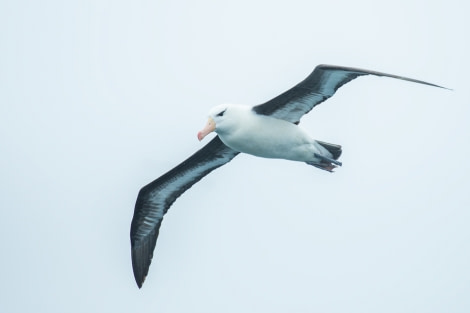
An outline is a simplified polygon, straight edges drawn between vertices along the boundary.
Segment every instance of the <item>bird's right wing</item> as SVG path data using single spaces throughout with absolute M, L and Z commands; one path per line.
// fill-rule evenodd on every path
M 285 92 L 265 103 L 253 107 L 254 112 L 258 114 L 266 115 L 281 119 L 294 123 L 298 123 L 303 115 L 307 113 L 319 104 L 331 97 L 340 87 L 358 77 L 368 75 L 380 76 L 403 80 L 441 88 L 446 88 L 437 85 L 414 79 L 380 72 L 356 68 L 330 65 L 318 65 L 310 75 L 304 80 L 295 86 Z
M 222 143 L 218 136 L 205 146 L 183 162 L 171 170 L 154 181 L 143 187 L 140 191 L 137 198 L 130 232 L 131 244 L 132 264 L 135 278 L 138 286 L 141 287 L 148 273 L 153 254 L 163 217 L 174 201 L 184 192 L 210 172 L 219 167 L 232 160 L 238 153 Z

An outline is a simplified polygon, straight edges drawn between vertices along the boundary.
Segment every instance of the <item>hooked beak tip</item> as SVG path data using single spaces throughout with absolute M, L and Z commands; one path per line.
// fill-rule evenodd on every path
M 198 132 L 197 137 L 199 141 L 203 141 L 201 140 L 205 138 L 206 134 L 207 135 L 215 130 L 215 124 L 211 117 L 209 119 L 206 125 L 202 130 Z

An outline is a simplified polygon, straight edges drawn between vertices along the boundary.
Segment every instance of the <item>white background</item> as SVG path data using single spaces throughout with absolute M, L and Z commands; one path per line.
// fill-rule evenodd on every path
M 6 1 L 0 3 L 0 312 L 368 312 L 468 312 L 470 308 L 470 206 L 469 173 L 470 110 L 468 80 L 470 52 L 468 2 L 462 1 L 247 1 Z M 416 78 L 449 87 L 452 91 L 384 78 L 362 77 L 341 88 L 336 95 L 303 118 L 301 124 L 316 139 L 343 145 L 342 166 L 333 175 L 304 164 L 242 155 L 200 181 L 174 203 L 163 223 L 148 278 L 140 291 L 133 280 L 130 256 L 129 229 L 138 190 L 185 159 L 204 144 L 195 139 L 210 107 L 222 103 L 260 104 L 300 82 L 320 63 L 359 67 Z

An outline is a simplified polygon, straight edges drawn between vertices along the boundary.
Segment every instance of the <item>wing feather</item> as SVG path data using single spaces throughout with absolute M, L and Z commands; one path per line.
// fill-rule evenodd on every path
M 238 153 L 223 144 L 218 136 L 205 146 L 180 164 L 154 181 L 143 187 L 140 191 L 137 198 L 130 232 L 131 242 L 131 252 L 134 275 L 138 286 L 141 287 L 148 273 L 149 268 L 158 236 L 160 227 L 164 216 L 174 201 L 184 192 L 210 172 L 232 160 Z
M 396 75 L 362 69 L 329 65 L 318 65 L 308 77 L 297 85 L 278 96 L 267 102 L 253 107 L 253 109 L 257 114 L 266 115 L 292 122 L 293 123 L 298 123 L 303 115 L 307 113 L 319 104 L 331 97 L 340 87 L 358 77 L 366 75 L 370 75 L 388 77 L 441 88 L 446 88 L 437 85 L 414 79 Z

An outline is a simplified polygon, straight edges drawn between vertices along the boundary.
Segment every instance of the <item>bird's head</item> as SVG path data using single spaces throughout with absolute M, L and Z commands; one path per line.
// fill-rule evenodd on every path
M 197 136 L 199 141 L 200 141 L 206 136 L 213 131 L 218 132 L 223 129 L 226 123 L 226 118 L 229 113 L 228 113 L 230 106 L 226 104 L 222 104 L 215 107 L 210 110 L 208 120 L 205 126 L 202 130 L 198 132 Z

